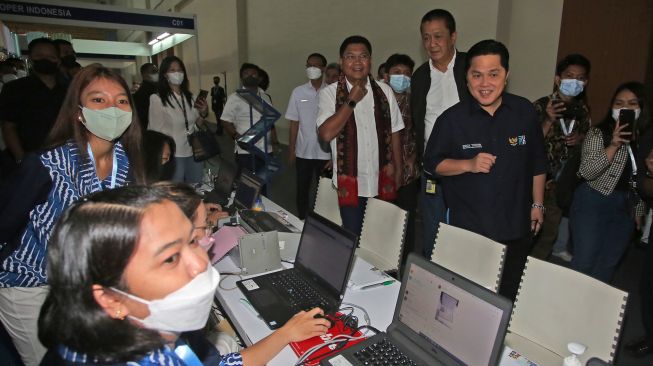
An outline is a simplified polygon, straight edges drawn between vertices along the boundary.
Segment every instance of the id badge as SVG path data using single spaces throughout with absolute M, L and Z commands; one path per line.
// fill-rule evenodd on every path
M 426 183 L 425 192 L 428 194 L 436 194 L 437 186 L 436 182 L 435 180 L 427 179 Z

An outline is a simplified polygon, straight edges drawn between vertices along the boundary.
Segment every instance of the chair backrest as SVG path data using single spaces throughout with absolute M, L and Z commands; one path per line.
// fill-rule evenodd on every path
M 339 225 L 342 225 L 342 221 L 339 208 L 337 191 L 335 187 L 334 188 L 331 178 L 321 177 L 318 182 L 314 211 L 325 218 Z
M 402 250 L 405 237 L 407 217 L 408 215 L 406 211 L 391 203 L 370 197 L 367 201 L 359 243 L 359 247 L 355 253 L 377 268 L 383 271 L 395 270 L 399 268 Z
M 431 259 L 432 261 L 497 293 L 501 277 L 506 249 L 505 245 L 495 242 L 490 239 L 470 231 L 446 224 L 440 222 L 439 229 Z
M 568 343 L 575 342 L 585 345 L 587 349 L 580 359 L 583 364 L 593 357 L 605 360 L 609 363 L 613 362 L 620 333 L 628 295 L 627 293 L 579 272 L 531 257 L 529 257 L 522 277 L 519 291 L 514 306 L 508 330 L 564 357 L 570 354 L 567 348 Z

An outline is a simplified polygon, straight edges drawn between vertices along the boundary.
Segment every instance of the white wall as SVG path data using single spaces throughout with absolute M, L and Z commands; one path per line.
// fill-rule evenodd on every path
M 228 93 L 237 88 L 239 64 L 246 61 L 258 64 L 269 73 L 271 80 L 270 93 L 276 108 L 285 113 L 289 96 L 294 87 L 306 82 L 304 70 L 306 56 L 313 52 L 321 52 L 331 62 L 337 61 L 339 45 L 345 37 L 355 34 L 363 35 L 371 41 L 373 49 L 373 70 L 391 54 L 397 52 L 408 54 L 419 64 L 427 60 L 420 42 L 419 25 L 421 17 L 429 10 L 436 8 L 449 9 L 456 19 L 458 31 L 457 49 L 464 51 L 481 39 L 495 38 L 505 43 L 511 52 L 511 72 L 508 91 L 533 99 L 548 93 L 551 89 L 557 51 L 563 0 L 459 0 L 455 1 L 413 0 L 407 1 L 385 0 L 223 0 L 188 0 L 181 2 L 180 12 L 196 14 L 199 28 L 198 34 L 203 88 L 210 88 L 213 74 L 227 71 Z M 183 58 L 189 70 L 194 91 L 199 88 L 194 76 L 197 62 L 194 40 L 177 47 L 177 54 Z M 283 119 L 277 123 L 281 143 L 287 141 L 287 123 Z

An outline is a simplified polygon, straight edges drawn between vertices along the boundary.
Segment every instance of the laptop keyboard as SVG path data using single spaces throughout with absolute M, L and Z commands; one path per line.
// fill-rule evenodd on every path
M 296 275 L 295 271 L 280 271 L 269 275 L 268 280 L 278 290 L 284 293 L 294 311 L 298 311 L 303 310 L 307 311 L 315 307 L 319 307 L 325 311 L 330 310 L 329 301 L 300 276 Z
M 373 366 L 380 365 L 403 365 L 416 366 L 415 362 L 411 360 L 386 338 L 382 338 L 377 342 L 362 349 L 354 353 L 354 356 L 364 365 L 369 365 Z
M 241 218 L 257 232 L 275 231 L 282 232 L 291 232 L 291 230 L 282 223 L 274 219 L 269 213 L 265 212 L 259 212 L 252 210 L 243 210 L 239 213 Z

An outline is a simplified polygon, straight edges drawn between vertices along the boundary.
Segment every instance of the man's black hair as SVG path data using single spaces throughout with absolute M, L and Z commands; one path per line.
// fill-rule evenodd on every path
M 450 34 L 456 33 L 456 25 L 455 20 L 453 16 L 449 11 L 442 9 L 435 9 L 426 13 L 422 18 L 420 25 L 420 32 L 422 26 L 424 23 L 436 20 L 442 20 L 445 24 L 446 28 L 449 30 Z
M 465 72 L 467 73 L 471 65 L 471 63 L 474 57 L 486 55 L 500 55 L 500 62 L 502 66 L 507 72 L 509 69 L 509 53 L 507 49 L 504 44 L 495 40 L 489 39 L 478 42 L 472 46 L 467 53 L 467 56 L 465 66 Z
M 148 68 L 153 67 L 156 69 L 157 66 L 155 64 L 151 63 L 143 63 L 145 64 L 141 65 L 140 70 L 141 75 L 144 75 Z
M 412 74 L 413 68 L 414 70 L 415 63 L 408 55 L 395 53 L 389 57 L 385 63 L 385 69 L 387 73 L 393 67 L 397 65 L 403 65 L 408 66 Z
M 587 75 L 589 75 L 591 67 L 590 61 L 584 56 L 580 54 L 571 54 L 566 56 L 557 63 L 556 70 L 556 75 L 559 76 L 570 66 L 575 65 L 580 66 L 584 68 Z
M 351 44 L 363 44 L 367 49 L 371 57 L 372 53 L 372 47 L 369 41 L 369 40 L 362 36 L 358 35 L 353 35 L 355 36 L 350 36 L 345 39 L 342 43 L 340 47 L 339 52 L 340 57 L 343 57 L 344 52 L 347 47 Z
M 28 54 L 31 55 L 32 51 L 39 45 L 48 45 L 52 46 L 55 50 L 58 58 L 59 56 L 59 50 L 55 43 L 51 39 L 44 37 L 40 37 L 42 38 L 37 38 L 31 41 L 28 45 Z
M 382 70 L 383 72 L 386 73 L 388 72 L 388 69 L 385 62 L 383 63 L 381 63 L 377 69 L 377 74 L 381 73 Z
M 322 66 L 325 67 L 327 65 L 327 61 L 326 57 L 319 53 L 311 53 L 307 58 L 307 62 L 308 60 L 309 59 L 315 57 L 320 58 L 321 62 L 322 62 Z
M 243 63 L 240 68 L 239 76 L 242 78 L 243 72 L 246 70 L 250 69 L 254 69 L 258 72 L 260 72 L 260 68 L 256 65 L 251 63 Z

